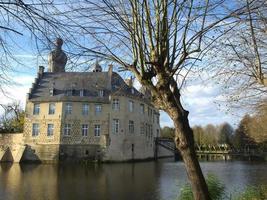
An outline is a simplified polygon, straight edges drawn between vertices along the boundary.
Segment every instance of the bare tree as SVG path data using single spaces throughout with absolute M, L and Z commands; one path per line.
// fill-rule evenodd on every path
M 240 16 L 246 12 L 248 6 L 239 4 L 235 7 L 224 0 L 213 1 L 173 0 L 132 0 L 130 1 L 116 0 L 88 1 L 77 1 L 73 4 L 68 0 L 69 9 L 64 11 L 65 17 L 64 21 L 67 22 L 70 28 L 69 32 L 73 40 L 73 50 L 80 51 L 80 55 L 88 58 L 93 56 L 97 56 L 117 63 L 121 65 L 123 70 L 131 71 L 142 85 L 151 92 L 153 102 L 160 109 L 166 112 L 174 122 L 175 130 L 175 144 L 181 153 L 193 191 L 195 200 L 205 200 L 210 199 L 207 186 L 194 150 L 194 142 L 192 129 L 190 128 L 188 117 L 189 112 L 185 110 L 181 102 L 181 89 L 185 82 L 188 75 L 207 52 L 215 40 L 223 35 L 235 25 L 235 17 Z M 250 1 L 250 7 L 252 11 L 255 1 Z M 223 33 L 219 32 L 220 29 L 225 29 Z
M 16 71 L 15 65 L 19 64 L 21 66 L 25 64 L 19 59 L 17 55 L 19 51 L 22 52 L 29 49 L 32 46 L 27 42 L 32 40 L 32 45 L 37 48 L 36 54 L 40 53 L 38 48 L 49 49 L 52 43 L 50 38 L 54 38 L 64 34 L 64 26 L 61 22 L 58 16 L 58 8 L 63 5 L 59 3 L 56 4 L 54 1 L 36 0 L 5 0 L 0 2 L 0 89 L 3 93 L 3 86 L 9 84 L 13 83 L 11 73 Z
M 215 67 L 215 75 L 222 84 L 224 89 L 224 93 L 230 103 L 230 105 L 238 108 L 246 106 L 252 107 L 258 104 L 259 101 L 265 101 L 267 93 L 267 25 L 267 1 L 258 0 L 255 4 L 259 4 L 256 9 L 254 5 L 251 5 L 251 0 L 246 0 L 245 2 L 248 12 L 242 17 L 237 17 L 238 22 L 235 27 L 220 39 L 217 44 L 217 50 L 215 50 L 213 56 L 219 60 L 211 67 Z

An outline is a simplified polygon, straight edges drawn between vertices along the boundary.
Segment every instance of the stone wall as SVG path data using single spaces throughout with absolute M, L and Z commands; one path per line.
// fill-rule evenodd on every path
M 0 162 L 20 162 L 25 148 L 23 137 L 23 134 L 21 133 L 3 133 L 5 134 L 0 134 Z

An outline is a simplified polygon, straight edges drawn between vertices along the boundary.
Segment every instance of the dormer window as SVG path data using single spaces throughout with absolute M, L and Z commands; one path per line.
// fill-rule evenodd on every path
M 135 93 L 134 88 L 131 88 L 131 94 L 134 94 Z
M 54 96 L 54 88 L 50 88 L 49 91 L 50 96 Z
M 102 97 L 104 96 L 104 91 L 103 90 L 99 90 L 99 96 Z
M 72 90 L 67 90 L 66 92 L 66 96 L 72 96 Z
M 85 95 L 85 93 L 83 89 L 81 90 L 80 91 L 80 97 L 86 96 Z

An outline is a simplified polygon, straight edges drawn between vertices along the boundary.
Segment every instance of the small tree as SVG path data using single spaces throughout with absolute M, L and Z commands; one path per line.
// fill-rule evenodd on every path
M 235 131 L 234 135 L 233 136 L 232 143 L 233 141 L 233 146 L 238 149 L 242 149 L 247 148 L 245 147 L 254 143 L 252 139 L 248 136 L 249 127 L 249 123 L 250 125 L 252 119 L 249 115 L 245 115 L 241 121 L 240 122 L 238 127 Z
M 230 145 L 231 144 L 231 140 L 234 130 L 230 124 L 226 123 L 222 124 L 219 128 L 219 132 L 218 141 L 219 144 L 226 144 Z
M 168 127 L 166 126 L 162 128 L 161 131 L 161 137 L 172 138 L 173 139 L 175 135 L 175 131 L 174 128 Z
M 1 115 L 0 123 L 1 129 L 0 127 L 0 132 L 5 133 L 23 132 L 24 120 L 25 113 L 18 102 L 13 102 L 13 103 L 6 105 L 2 105 L 1 103 L 1 106 L 4 110 L 4 112 L 2 116 Z

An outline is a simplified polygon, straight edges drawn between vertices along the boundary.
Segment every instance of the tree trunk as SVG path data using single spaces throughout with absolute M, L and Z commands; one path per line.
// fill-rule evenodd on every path
M 194 197 L 195 200 L 211 200 L 210 196 L 209 195 L 208 188 L 200 167 L 195 150 L 194 145 L 193 131 L 192 130 L 189 125 L 188 118 L 188 113 L 189 112 L 185 111 L 185 115 L 181 116 L 176 115 L 176 117 L 172 119 L 174 123 L 175 127 L 175 142 L 176 146 L 180 152 L 183 159 L 189 180 L 190 181 Z

